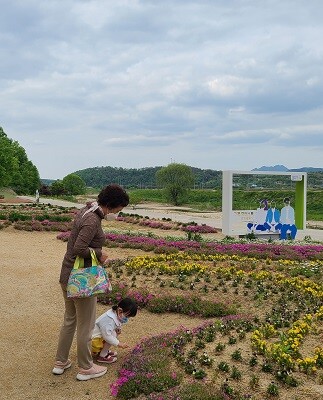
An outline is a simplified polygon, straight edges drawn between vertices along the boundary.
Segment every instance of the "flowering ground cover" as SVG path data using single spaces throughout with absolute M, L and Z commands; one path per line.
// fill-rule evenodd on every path
M 113 292 L 100 298 L 101 302 L 111 304 L 126 296 L 133 297 L 141 307 L 153 313 L 169 312 L 203 317 L 206 321 L 192 330 L 183 328 L 153 337 L 144 338 L 129 355 L 119 372 L 119 378 L 111 386 L 111 393 L 118 399 L 182 400 L 191 399 L 253 399 L 262 400 L 271 398 L 288 399 L 322 399 L 323 369 L 323 274 L 323 247 L 322 243 L 290 242 L 261 242 L 257 241 L 211 240 L 206 237 L 195 240 L 125 232 L 106 232 L 107 246 L 133 248 L 147 251 L 147 255 L 127 259 L 111 260 L 108 267 L 113 284 Z M 67 232 L 59 235 L 60 240 L 68 240 Z
M 152 399 L 262 399 L 269 398 L 292 399 L 319 399 L 322 394 L 319 390 L 323 382 L 323 349 L 322 345 L 323 323 L 323 311 L 322 260 L 308 261 L 257 259 L 250 257 L 179 253 L 165 255 L 138 257 L 126 260 L 115 260 L 110 262 L 109 269 L 114 286 L 113 292 L 100 299 L 104 302 L 113 303 L 125 295 L 135 298 L 141 307 L 145 307 L 152 312 L 174 312 L 207 317 L 206 322 L 190 331 L 184 328 L 174 332 L 143 340 L 131 353 L 121 369 L 119 379 L 111 386 L 112 393 L 119 399 L 141 398 Z
M 296 243 L 288 242 L 280 243 L 272 242 L 272 243 L 256 241 L 229 241 L 225 240 L 217 241 L 202 240 L 198 241 L 194 240 L 187 240 L 143 235 L 139 235 L 124 233 L 107 232 L 106 235 L 107 240 L 106 245 L 110 247 L 114 247 L 135 248 L 148 251 L 153 251 L 157 253 L 175 253 L 181 251 L 197 254 L 195 253 L 206 255 L 217 255 L 221 254 L 225 256 L 244 255 L 247 257 L 252 257 L 258 259 L 265 259 L 263 258 L 282 260 L 286 259 L 291 260 L 312 260 L 323 259 L 323 244 Z M 68 241 L 69 231 L 58 235 L 58 238 L 64 241 Z
M 72 221 L 76 211 L 76 209 L 57 206 L 54 206 L 50 204 L 45 204 L 29 203 L 27 204 L 0 204 L 0 229 L 10 225 L 19 230 L 34 231 L 69 231 L 72 225 Z
M 217 233 L 219 230 L 213 227 L 209 226 L 205 224 L 200 225 L 193 221 L 186 223 L 172 221 L 170 218 L 157 219 L 153 219 L 136 214 L 120 213 L 117 219 L 120 221 L 132 224 L 137 224 L 140 226 L 144 226 L 148 228 L 156 229 L 171 230 L 181 230 L 187 232 L 189 237 L 192 237 L 192 234 L 211 233 Z

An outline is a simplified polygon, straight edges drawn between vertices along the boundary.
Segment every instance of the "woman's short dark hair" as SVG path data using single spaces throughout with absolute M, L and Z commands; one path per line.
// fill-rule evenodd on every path
M 112 309 L 116 311 L 119 307 L 120 308 L 122 309 L 124 313 L 126 313 L 128 317 L 135 317 L 137 313 L 137 307 L 138 309 L 137 303 L 132 299 L 127 297 L 123 299 L 122 299 L 118 304 L 113 306 Z
M 116 184 L 111 184 L 102 189 L 98 196 L 98 204 L 102 206 L 105 206 L 111 209 L 122 206 L 122 207 L 126 207 L 129 203 L 129 196 L 124 189 L 120 186 Z

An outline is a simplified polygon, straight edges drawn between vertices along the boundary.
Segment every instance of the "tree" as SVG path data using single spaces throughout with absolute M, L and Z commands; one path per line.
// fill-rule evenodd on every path
M 0 126 L 0 187 L 10 186 L 11 180 L 11 175 L 13 171 L 17 170 L 17 164 L 14 158 L 13 150 L 11 141 Z
M 51 195 L 52 194 L 58 196 L 67 194 L 64 186 L 62 180 L 55 180 L 50 186 Z
M 77 195 L 84 194 L 86 191 L 86 185 L 84 181 L 77 175 L 73 173 L 64 177 L 62 181 L 64 187 L 68 195 Z
M 12 172 L 12 180 L 11 186 L 15 192 L 20 193 L 28 192 L 29 193 L 34 193 L 36 189 L 38 189 L 40 185 L 40 181 L 39 174 L 37 169 L 28 158 L 24 149 L 17 142 L 13 142 L 13 146 L 17 168 Z
M 9 139 L 1 127 L 0 128 L 0 187 L 10 187 L 19 194 L 29 193 L 33 193 L 39 188 L 40 184 L 39 174 L 37 169 L 30 160 L 29 161 L 24 148 L 20 146 L 18 142 Z
M 52 194 L 51 189 L 48 185 L 42 184 L 39 190 L 39 193 L 40 195 L 49 196 Z
M 157 171 L 156 175 L 157 185 L 163 187 L 168 201 L 175 205 L 183 203 L 190 189 L 194 183 L 194 176 L 192 171 L 190 167 L 184 164 L 172 163 L 165 167 L 164 167 Z

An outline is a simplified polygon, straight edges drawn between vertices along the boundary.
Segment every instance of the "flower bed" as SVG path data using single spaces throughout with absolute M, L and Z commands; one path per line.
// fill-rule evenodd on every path
M 60 207 L 56 206 L 32 203 L 33 204 L 5 205 L 0 205 L 0 220 L 2 221 L 1 225 L 6 226 L 12 223 L 15 229 L 29 231 L 56 231 L 65 232 L 70 230 L 72 226 L 72 221 L 77 209 Z
M 116 246 L 123 247 L 134 248 L 163 253 L 163 252 L 186 251 L 203 254 L 213 255 L 217 254 L 234 255 L 242 255 L 259 259 L 263 259 L 267 258 L 271 259 L 308 260 L 323 260 L 323 245 L 317 244 L 297 244 L 281 243 L 283 244 L 269 243 L 240 242 L 212 241 L 174 240 L 165 238 L 158 238 L 147 236 L 138 236 L 130 234 L 106 233 L 106 245 L 112 247 Z M 69 236 L 68 232 L 56 236 L 59 240 L 67 241 Z
M 137 214 L 132 214 L 120 213 L 117 219 L 120 221 L 133 224 L 137 224 L 141 226 L 154 229 L 162 229 L 166 230 L 177 229 L 192 233 L 217 233 L 219 230 L 205 224 L 200 225 L 193 221 L 186 223 L 178 222 L 174 222 L 169 218 L 161 220 L 157 219 L 151 219 L 147 217 L 143 217 Z
M 323 351 L 320 334 L 323 330 L 323 289 L 321 271 L 322 261 L 259 260 L 251 257 L 178 253 L 165 255 L 139 257 L 123 260 L 111 261 L 108 269 L 116 289 L 109 302 L 114 302 L 126 295 L 135 297 L 140 305 L 147 308 L 157 299 L 157 305 L 152 305 L 151 312 L 174 312 L 197 315 L 196 306 L 203 310 L 208 301 L 233 306 L 235 314 L 219 318 L 214 316 L 202 325 L 191 331 L 185 329 L 145 340 L 134 349 L 123 365 L 118 379 L 112 387 L 113 396 L 126 400 L 131 392 L 136 394 L 132 398 L 161 399 L 189 399 L 193 392 L 197 399 L 211 398 L 216 399 L 263 399 L 273 396 L 283 399 L 297 398 L 307 399 L 309 389 L 305 383 L 307 379 L 319 383 L 323 378 Z M 160 373 L 153 365 L 163 365 L 162 359 L 172 360 Z M 308 278 L 301 274 L 302 268 L 317 272 Z M 213 389 L 212 395 L 209 389 L 211 381 Z M 315 393 L 311 392 L 311 398 L 315 399 Z M 190 393 L 189 387 L 195 388 Z

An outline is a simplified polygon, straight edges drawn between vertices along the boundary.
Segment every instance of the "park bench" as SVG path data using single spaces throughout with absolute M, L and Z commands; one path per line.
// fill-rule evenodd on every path
M 254 233 L 254 236 L 258 239 L 262 239 L 269 240 L 267 239 L 275 240 L 279 240 L 280 238 L 280 233 L 278 232 L 261 232 L 257 233 Z
M 269 240 L 279 240 L 280 238 L 280 233 L 278 232 L 269 232 L 266 231 L 262 232 L 252 232 L 254 236 L 256 239 Z M 249 234 L 241 234 L 240 233 L 239 238 L 244 238 Z

